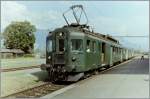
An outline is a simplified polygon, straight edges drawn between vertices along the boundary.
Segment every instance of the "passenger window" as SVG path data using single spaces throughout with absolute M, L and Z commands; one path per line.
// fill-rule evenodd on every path
M 122 49 L 120 49 L 120 54 L 122 51 Z
M 103 41 L 102 46 L 102 53 L 105 53 L 105 43 Z
M 94 40 L 92 43 L 92 51 L 95 52 L 96 52 L 96 42 Z
M 115 52 L 115 47 L 113 47 L 113 52 Z
M 118 53 L 118 48 L 116 46 L 116 53 Z
M 120 49 L 116 48 L 118 54 L 119 51 L 119 50 Z
M 114 47 L 115 53 L 117 53 L 117 49 L 118 48 Z
M 86 49 L 87 52 L 90 52 L 90 40 L 87 40 Z
M 99 47 L 98 50 L 101 51 L 101 43 L 98 43 Z
M 80 39 L 72 39 L 71 42 L 72 43 L 71 46 L 72 51 L 81 51 L 83 48 L 83 41 Z
M 117 55 L 119 51 L 119 50 L 117 47 L 116 49 Z

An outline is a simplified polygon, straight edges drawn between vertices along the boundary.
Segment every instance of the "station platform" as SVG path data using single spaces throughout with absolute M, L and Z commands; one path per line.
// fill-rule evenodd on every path
M 96 75 L 95 75 L 79 82 L 71 85 L 69 86 L 52 93 L 41 98 L 56 99 L 69 99 L 88 98 L 92 98 L 90 99 L 97 98 L 149 98 L 149 60 L 150 59 L 146 58 L 143 60 L 142 60 L 139 58 L 135 58 L 131 60 L 129 60 L 129 61 L 116 66 L 114 68 L 101 73 L 102 74 Z

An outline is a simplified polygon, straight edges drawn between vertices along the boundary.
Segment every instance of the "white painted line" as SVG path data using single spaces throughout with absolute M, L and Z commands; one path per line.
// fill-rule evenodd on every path
M 57 91 L 55 91 L 48 95 L 46 95 L 40 98 L 48 98 L 49 99 L 55 97 L 55 96 L 60 94 L 64 92 L 77 86 L 78 85 L 73 84 L 69 86 L 68 86 Z

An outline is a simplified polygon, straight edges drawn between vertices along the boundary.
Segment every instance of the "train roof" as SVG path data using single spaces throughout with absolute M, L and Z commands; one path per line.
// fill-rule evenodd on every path
M 119 41 L 111 36 L 110 35 L 106 35 L 99 33 L 95 33 L 95 32 L 90 30 L 89 27 L 89 26 L 82 24 L 84 25 L 74 24 L 70 24 L 72 25 L 67 25 L 62 28 L 66 28 L 72 30 L 80 31 L 86 34 L 88 34 L 99 38 L 104 40 L 117 44 L 115 45 L 120 45 Z

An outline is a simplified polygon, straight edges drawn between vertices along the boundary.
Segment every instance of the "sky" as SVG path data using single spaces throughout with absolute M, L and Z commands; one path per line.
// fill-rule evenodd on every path
M 48 30 L 52 31 L 56 28 L 61 27 L 66 24 L 62 16 L 62 13 L 66 11 L 71 5 L 78 4 L 82 4 L 87 14 L 89 22 L 88 25 L 89 25 L 93 28 L 95 32 L 98 32 L 104 34 L 108 34 L 114 36 L 148 36 L 149 34 L 149 2 L 147 1 L 1 1 L 1 30 L 4 30 L 6 26 L 10 24 L 13 21 L 22 21 L 27 20 L 31 22 L 33 24 L 39 29 Z M 120 38 L 117 38 L 123 42 L 125 42 L 124 45 L 129 45 L 134 48 L 139 49 L 146 51 L 149 49 L 149 38 L 147 37 L 129 37 L 124 37 Z M 73 19 L 69 14 L 70 20 L 74 20 Z

